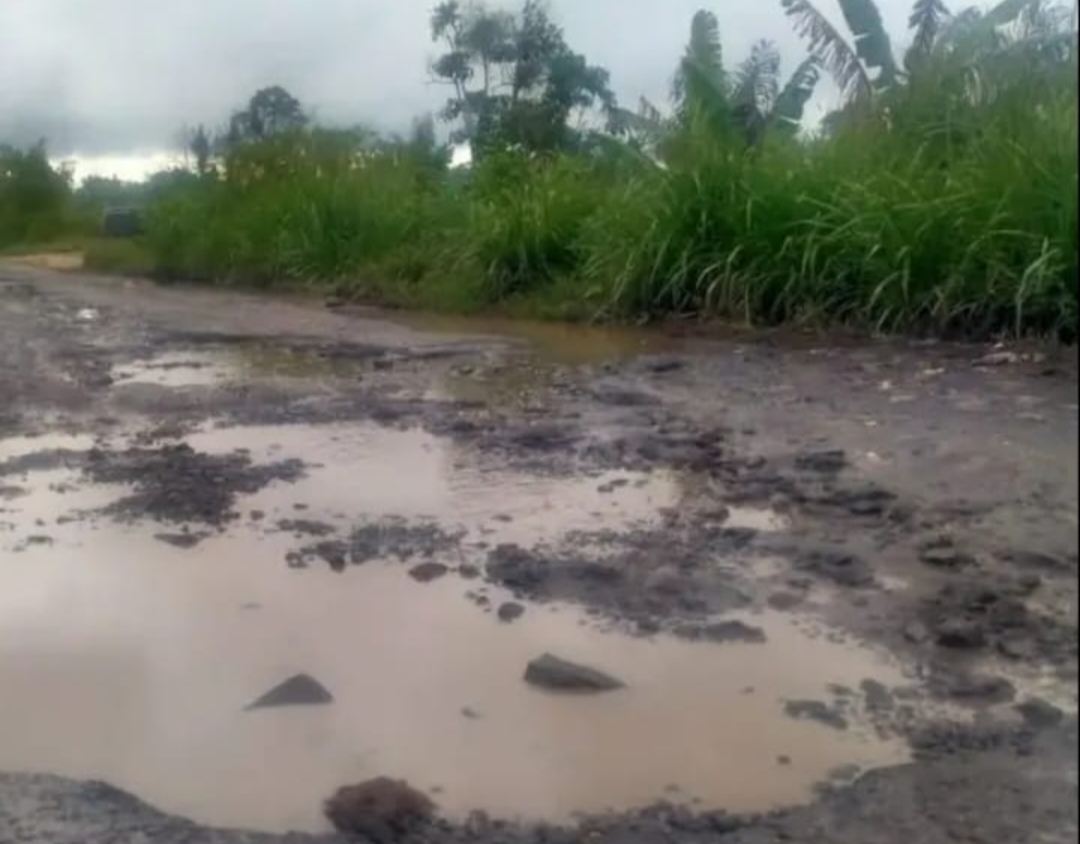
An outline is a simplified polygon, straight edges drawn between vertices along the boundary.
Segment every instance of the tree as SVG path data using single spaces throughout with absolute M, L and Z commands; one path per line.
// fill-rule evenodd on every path
M 913 42 L 905 56 L 905 66 L 909 72 L 916 70 L 919 64 L 929 56 L 944 22 L 951 16 L 942 0 L 916 0 L 909 18 L 909 27 L 914 33 Z
M 718 20 L 713 13 L 703 10 L 696 13 L 692 21 L 689 42 L 675 76 L 672 93 L 675 106 L 675 119 L 669 129 L 684 130 L 702 127 L 715 136 L 738 134 L 750 147 L 759 144 L 771 128 L 790 135 L 798 131 L 805 106 L 820 79 L 819 60 L 812 55 L 801 63 L 781 89 L 780 82 L 781 59 L 775 44 L 765 39 L 754 43 L 750 55 L 739 66 L 733 76 L 727 73 L 723 63 Z M 637 115 L 621 114 L 629 132 L 645 137 L 655 137 L 662 127 L 658 125 L 659 111 L 644 99 Z
M 492 11 L 480 4 L 464 8 L 452 0 L 436 7 L 431 16 L 432 39 L 445 45 L 447 51 L 430 64 L 432 75 L 454 89 L 442 113 L 443 120 L 461 122 L 452 139 L 471 143 L 475 157 L 497 148 L 518 146 L 535 152 L 574 147 L 583 134 L 570 126 L 572 117 L 599 107 L 609 119 L 615 104 L 606 69 L 589 65 L 585 58 L 568 48 L 561 28 L 554 24 L 541 0 L 527 0 L 517 15 Z
M 933 55 L 962 55 L 970 63 L 1007 49 L 1019 50 L 1036 49 L 1057 58 L 1073 49 L 1075 36 L 1068 23 L 1069 9 L 1049 0 L 1004 0 L 985 12 L 972 6 L 953 17 L 942 0 L 915 0 L 909 19 L 912 42 L 904 57 L 905 74 L 897 66 L 889 38 L 874 0 L 838 0 L 853 44 L 824 16 L 811 0 L 781 0 L 784 11 L 793 19 L 796 32 L 808 39 L 810 51 L 833 76 L 843 93 L 847 112 L 857 110 L 874 99 L 876 95 L 902 87 L 910 75 L 919 73 Z M 842 114 L 828 121 L 833 125 Z
M 690 40 L 675 76 L 672 93 L 679 119 L 685 124 L 694 119 L 705 119 L 716 131 L 724 131 L 730 124 L 731 109 L 728 99 L 728 80 L 723 65 L 718 19 L 712 12 L 700 10 L 692 18 Z
M 0 244 L 25 240 L 45 239 L 60 233 L 65 224 L 71 192 L 71 172 L 62 167 L 54 168 L 49 162 L 45 142 L 42 141 L 25 151 L 0 145 Z
M 728 137 L 737 143 L 739 138 L 751 147 L 760 144 L 770 131 L 793 136 L 800 128 L 805 106 L 820 79 L 819 59 L 812 55 L 802 61 L 781 89 L 780 82 L 781 59 L 775 44 L 767 40 L 758 41 L 732 77 L 724 69 L 718 19 L 713 13 L 702 9 L 692 18 L 689 42 L 675 74 L 672 87 L 674 115 L 668 118 L 647 99 L 641 98 L 637 112 L 615 108 L 615 122 L 618 131 L 632 147 L 652 158 L 671 157 L 673 140 L 689 131 L 703 130 L 715 137 Z
M 203 176 L 208 173 L 212 147 L 210 136 L 203 125 L 199 125 L 192 133 L 189 141 L 188 146 L 195 160 L 197 174 Z
M 250 141 L 259 141 L 284 133 L 301 129 L 308 125 L 309 120 L 299 101 L 279 85 L 260 89 L 250 100 L 246 108 L 233 114 L 231 119 L 227 138 L 230 145 Z
M 870 100 L 876 87 L 891 84 L 897 77 L 895 61 L 891 51 L 891 44 L 881 22 L 880 14 L 871 0 L 841 0 L 843 13 L 852 30 L 856 46 L 852 47 L 843 36 L 810 0 L 781 0 L 785 11 L 794 21 L 796 31 L 808 40 L 810 51 L 833 76 L 846 100 L 850 102 L 865 102 Z M 880 71 L 878 81 L 874 82 L 869 71 L 876 66 Z M 856 21 L 860 28 L 856 29 L 852 22 Z M 877 27 L 875 32 L 866 31 Z

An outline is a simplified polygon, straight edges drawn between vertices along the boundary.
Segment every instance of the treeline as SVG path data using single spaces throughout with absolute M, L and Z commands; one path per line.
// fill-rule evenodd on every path
M 410 137 L 384 139 L 362 130 L 332 130 L 312 125 L 301 104 L 279 87 L 262 90 L 221 131 L 192 133 L 192 170 L 163 180 L 147 202 L 145 248 L 154 270 L 163 276 L 260 285 L 311 283 L 401 304 L 464 309 L 499 305 L 541 315 L 622 318 L 698 312 L 753 322 L 840 321 L 875 329 L 969 334 L 1040 333 L 1075 339 L 1077 317 L 1077 39 L 1069 9 L 1045 0 L 1007 0 L 992 9 L 951 12 L 938 0 L 916 0 L 905 54 L 898 59 L 872 0 L 840 0 L 843 22 L 829 22 L 808 0 L 783 0 L 784 8 L 809 47 L 805 60 L 785 70 L 774 45 L 760 41 L 738 68 L 723 62 L 717 17 L 703 10 L 691 22 L 689 42 L 674 72 L 670 104 L 619 107 L 606 72 L 572 50 L 541 4 L 529 0 L 516 15 L 446 2 L 433 11 L 430 34 L 443 52 L 430 66 L 450 95 L 439 117 L 472 152 L 471 167 L 450 167 L 450 146 L 439 144 L 432 119 L 418 121 Z M 844 101 L 814 132 L 801 129 L 804 107 L 824 73 L 836 79 Z

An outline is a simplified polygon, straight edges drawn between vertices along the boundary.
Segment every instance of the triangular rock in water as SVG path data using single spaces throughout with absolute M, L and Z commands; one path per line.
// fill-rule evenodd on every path
M 528 663 L 524 678 L 529 684 L 558 691 L 595 692 L 608 691 L 621 688 L 625 685 L 617 679 L 594 669 L 567 661 L 550 654 L 546 654 Z
M 305 674 L 298 674 L 286 680 L 266 693 L 245 708 L 249 710 L 286 706 L 328 704 L 334 701 L 329 691 L 313 678 Z

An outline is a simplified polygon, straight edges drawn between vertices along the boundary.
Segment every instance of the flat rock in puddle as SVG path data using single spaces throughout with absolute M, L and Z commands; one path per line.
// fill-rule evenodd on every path
M 836 473 L 848 466 L 846 454 L 843 450 L 828 450 L 798 455 L 795 459 L 795 465 L 800 469 L 823 473 Z
M 528 664 L 524 677 L 525 681 L 532 685 L 556 691 L 587 692 L 602 692 L 623 688 L 624 684 L 619 680 L 598 670 L 562 659 L 551 654 L 545 654 Z
M 288 679 L 272 689 L 247 706 L 245 710 L 255 710 L 265 708 L 304 705 L 321 705 L 333 702 L 333 698 L 330 692 L 315 679 L 305 674 L 298 674 Z
M 156 540 L 180 549 L 191 549 L 197 545 L 209 535 L 205 533 L 160 533 L 155 535 Z
M 812 720 L 834 729 L 843 730 L 848 729 L 848 722 L 841 712 L 821 701 L 811 700 L 792 700 L 785 703 L 785 712 L 790 718 Z
M 448 573 L 449 568 L 443 564 L 431 562 L 427 562 L 415 566 L 409 570 L 409 575 L 415 580 L 421 583 L 428 583 L 440 578 Z
M 815 550 L 803 553 L 797 563 L 798 568 L 811 572 L 843 586 L 855 588 L 870 586 L 874 583 L 874 576 L 871 567 L 862 559 L 854 554 L 833 550 Z
M 705 624 L 693 624 L 681 625 L 674 630 L 675 634 L 683 638 L 706 641 L 717 643 L 733 643 L 731 642 L 758 644 L 765 643 L 767 639 L 765 632 L 760 628 L 752 626 L 740 621 L 721 621 Z
M 525 607 L 516 602 L 506 602 L 499 606 L 497 613 L 499 620 L 508 623 L 515 621 L 523 615 L 525 611 Z
M 1029 726 L 1037 729 L 1041 729 L 1056 726 L 1064 719 L 1064 714 L 1061 709 L 1040 698 L 1031 698 L 1019 704 L 1015 708 Z
M 951 540 L 944 538 L 939 538 L 922 546 L 919 555 L 921 561 L 925 564 L 939 568 L 953 569 L 972 565 L 976 562 L 972 556 L 957 549 Z
M 947 685 L 945 691 L 950 698 L 974 705 L 987 705 L 1011 701 L 1015 696 L 1015 687 L 1008 681 L 1001 677 L 970 674 L 963 674 L 952 679 Z

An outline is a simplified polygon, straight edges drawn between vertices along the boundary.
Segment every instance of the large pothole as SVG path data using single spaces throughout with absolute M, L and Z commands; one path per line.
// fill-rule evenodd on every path
M 881 652 L 858 646 L 791 616 L 769 611 L 724 616 L 722 629 L 757 632 L 696 642 L 661 633 L 648 639 L 599 622 L 580 605 L 523 601 L 524 615 L 493 611 L 512 596 L 498 585 L 445 577 L 420 585 L 404 566 L 376 558 L 337 574 L 325 567 L 290 569 L 299 533 L 331 531 L 391 517 L 437 524 L 466 537 L 451 549 L 437 545 L 420 556 L 462 572 L 496 542 L 529 546 L 600 526 L 616 531 L 653 525 L 686 494 L 678 474 L 529 475 L 491 469 L 451 443 L 421 432 L 342 426 L 204 429 L 185 440 L 193 454 L 243 454 L 255 464 L 300 457 L 308 473 L 290 483 L 275 481 L 237 499 L 238 519 L 177 535 L 156 522 L 89 517 L 130 492 L 130 485 L 94 485 L 78 466 L 29 463 L 11 482 L 21 492 L 3 503 L 10 530 L 0 536 L 0 768 L 44 771 L 112 781 L 171 811 L 211 824 L 278 830 L 324 828 L 320 801 L 341 784 L 383 775 L 404 778 L 427 791 L 449 816 L 480 809 L 504 817 L 566 821 L 575 813 L 626 809 L 664 798 L 703 809 L 758 810 L 810 799 L 813 787 L 838 772 L 902 761 L 906 746 L 876 733 L 863 695 L 852 693 L 869 677 L 886 688 L 904 684 L 899 668 Z M 593 698 L 539 691 L 522 680 L 526 663 L 546 651 L 595 666 L 623 680 L 625 688 Z M 302 672 L 317 678 L 334 696 L 333 705 L 245 712 L 244 705 L 284 678 Z M 88 444 L 78 439 L 9 441 L 4 454 L 10 461 L 44 444 L 74 452 Z M 750 510 L 728 518 L 776 528 L 770 515 Z M 169 470 L 151 461 L 146 471 Z

